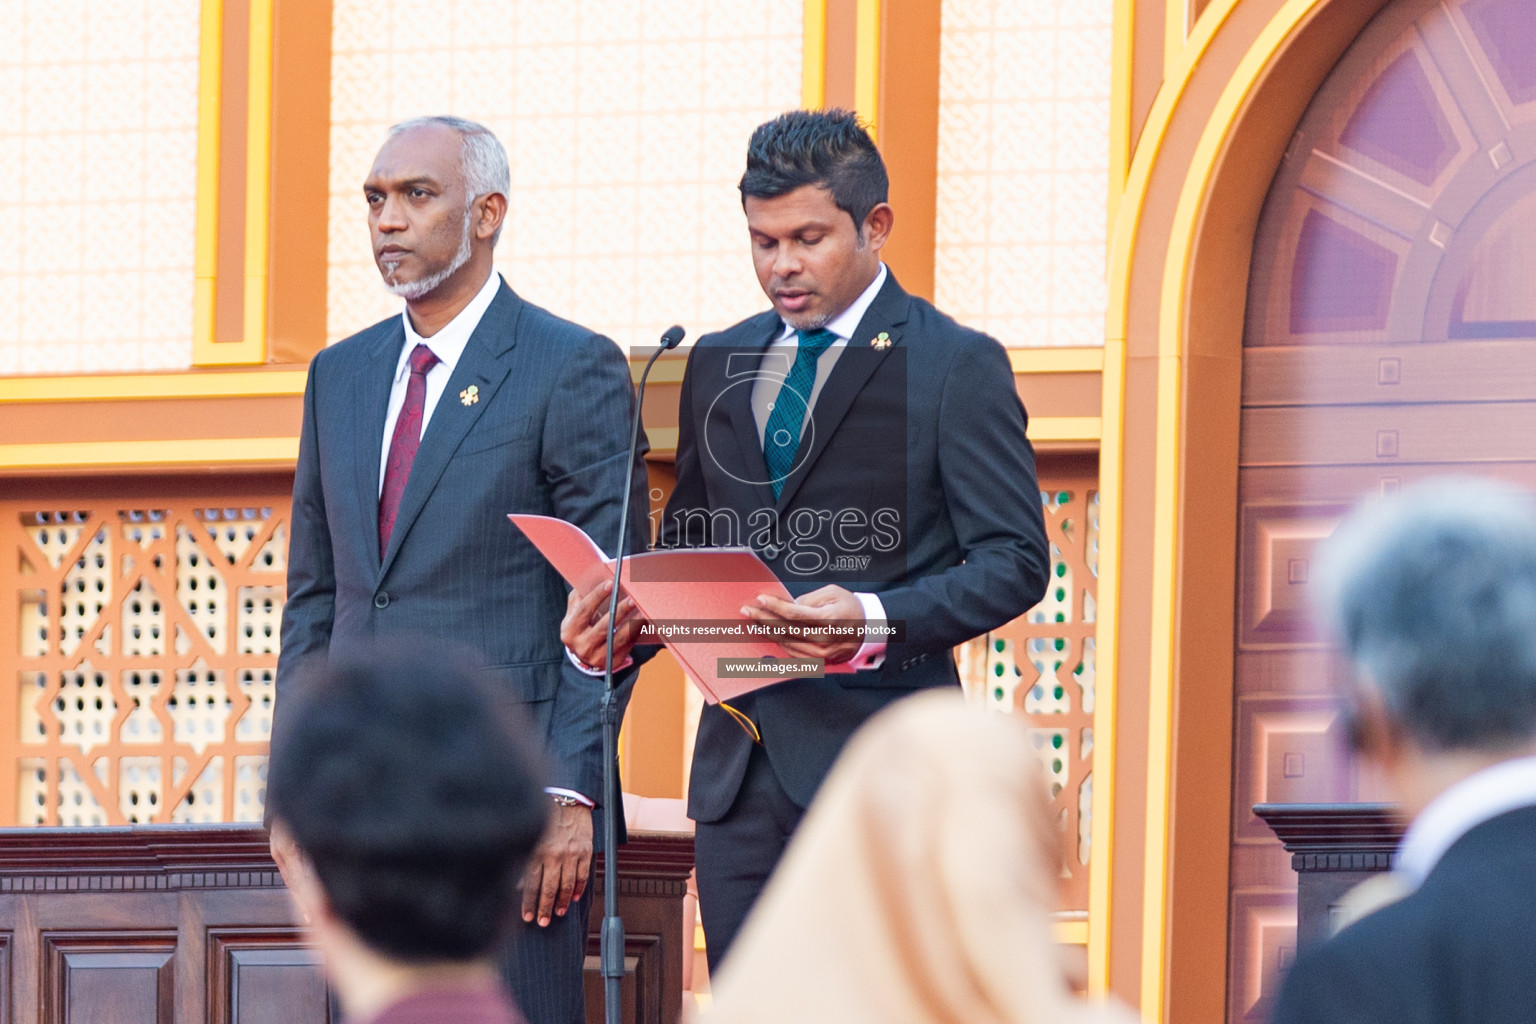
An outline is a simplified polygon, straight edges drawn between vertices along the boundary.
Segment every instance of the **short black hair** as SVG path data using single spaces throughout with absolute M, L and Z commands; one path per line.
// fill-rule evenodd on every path
M 886 168 L 872 138 L 853 112 L 841 109 L 790 111 L 756 128 L 749 143 L 747 167 L 739 185 L 744 204 L 748 197 L 773 198 L 811 184 L 828 190 L 836 206 L 850 215 L 861 234 L 865 219 L 875 206 L 888 201 L 889 183 Z
M 267 786 L 267 805 L 310 861 L 335 913 L 376 953 L 407 962 L 467 961 L 494 950 L 512 920 L 522 868 L 543 833 L 549 811 L 542 789 L 542 754 L 523 715 L 466 659 L 433 643 L 419 640 L 382 642 L 365 656 L 343 656 L 322 664 L 286 696 L 273 730 Z

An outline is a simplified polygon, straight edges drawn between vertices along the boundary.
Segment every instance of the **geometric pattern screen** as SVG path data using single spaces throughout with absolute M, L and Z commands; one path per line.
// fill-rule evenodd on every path
M 935 289 L 938 304 L 961 321 L 989 333 L 1010 347 L 1102 345 L 1106 302 L 1105 266 L 1113 16 L 1111 0 L 943 0 L 942 15 Z
M 0 799 L 0 822 L 46 825 L 113 825 L 154 822 L 261 821 L 280 619 L 285 589 L 287 495 L 246 495 L 226 503 L 211 499 L 38 507 L 35 502 L 0 502 L 0 545 L 19 572 L 0 600 L 17 629 L 15 689 L 3 699 L 15 712 L 16 733 L 6 744 L 16 758 L 0 768 L 0 778 L 15 778 L 15 792 Z
M 1091 852 L 1093 720 L 1094 715 L 1099 503 L 1096 478 L 1091 473 L 1042 481 L 1052 488 L 1041 493 L 1052 560 L 1051 579 L 1045 598 L 1025 615 L 956 651 L 962 679 L 969 700 L 1000 712 L 1021 714 L 1027 719 L 1029 740 L 1040 761 L 1052 811 L 1060 829 L 1060 910 L 1087 912 Z

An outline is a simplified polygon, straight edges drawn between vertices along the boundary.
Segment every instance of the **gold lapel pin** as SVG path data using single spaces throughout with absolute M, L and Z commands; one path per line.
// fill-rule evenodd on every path
M 870 342 L 871 346 L 877 350 L 883 351 L 887 349 L 891 346 L 892 342 L 888 332 L 882 331 Z
M 479 391 L 477 385 L 470 385 L 459 393 L 460 400 L 463 405 L 467 407 L 476 404 L 479 399 Z

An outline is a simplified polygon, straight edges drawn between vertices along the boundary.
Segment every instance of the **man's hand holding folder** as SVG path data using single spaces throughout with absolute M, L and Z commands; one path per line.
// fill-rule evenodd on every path
M 783 679 L 799 658 L 818 661 L 796 676 L 853 672 L 851 661 L 862 645 L 867 616 L 857 596 L 839 587 L 825 587 L 796 601 L 755 553 L 745 548 L 702 548 L 644 552 L 624 558 L 614 655 L 615 668 L 625 663 L 637 641 L 662 640 L 711 704 Z M 580 528 L 559 519 L 516 513 L 510 518 L 573 588 L 561 626 L 561 640 L 578 660 L 593 668 L 604 664 L 613 563 Z M 739 665 L 755 658 L 772 664 L 759 674 Z

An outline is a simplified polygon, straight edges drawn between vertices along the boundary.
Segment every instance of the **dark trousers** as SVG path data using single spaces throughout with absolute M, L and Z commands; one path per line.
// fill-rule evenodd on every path
M 587 889 L 579 901 L 573 901 L 564 917 L 553 917 L 548 927 L 522 923 L 519 905 L 517 924 L 501 960 L 502 977 L 528 1024 L 586 1024 L 584 971 L 589 917 L 596 879 L 590 877 Z
M 754 745 L 740 791 L 727 814 L 718 821 L 697 823 L 695 841 L 696 876 L 699 895 L 699 911 L 705 934 L 707 959 L 711 973 L 716 972 L 805 813 L 783 790 L 761 745 Z

